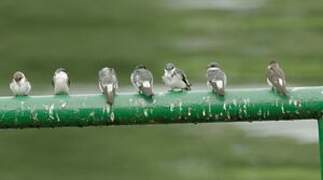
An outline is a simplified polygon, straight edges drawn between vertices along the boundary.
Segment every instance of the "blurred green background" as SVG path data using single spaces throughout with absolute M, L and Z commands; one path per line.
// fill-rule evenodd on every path
M 321 85 L 322 79 L 323 3 L 316 0 L 156 0 L 54 0 L 0 0 L 0 95 L 9 95 L 8 84 L 14 71 L 21 70 L 25 72 L 32 83 L 34 94 L 48 92 L 51 88 L 50 82 L 54 70 L 59 67 L 64 67 L 70 72 L 73 85 L 89 87 L 89 91 L 95 90 L 98 70 L 105 65 L 116 68 L 120 82 L 123 87 L 129 87 L 129 75 L 136 64 L 145 64 L 154 74 L 156 83 L 161 84 L 162 69 L 165 63 L 172 62 L 184 70 L 195 84 L 205 83 L 205 72 L 207 64 L 215 60 L 222 64 L 229 77 L 230 86 L 264 86 L 264 68 L 271 59 L 277 59 L 283 66 L 288 76 L 289 83 L 293 85 Z M 319 179 L 319 164 L 316 144 L 308 143 L 300 143 L 296 140 L 283 137 L 270 138 L 250 137 L 242 130 L 236 126 L 219 124 L 215 125 L 203 125 L 148 126 L 140 127 L 78 128 L 8 131 L 0 131 L 0 175 L 2 179 L 10 180 L 19 179 L 108 179 L 228 179 Z

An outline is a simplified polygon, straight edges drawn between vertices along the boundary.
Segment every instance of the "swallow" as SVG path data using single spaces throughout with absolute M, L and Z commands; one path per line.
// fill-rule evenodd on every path
M 15 96 L 28 96 L 31 90 L 31 86 L 30 82 L 29 82 L 23 72 L 18 71 L 14 73 L 12 82 L 10 84 L 10 88 L 12 92 Z
M 267 79 L 267 83 L 271 86 L 273 90 L 284 96 L 288 96 L 288 92 L 286 83 L 286 79 L 284 71 L 281 69 L 280 65 L 276 61 L 272 61 L 267 68 L 267 74 L 266 72 Z
M 99 89 L 106 98 L 106 100 L 109 105 L 113 105 L 115 96 L 116 95 L 116 91 L 118 88 L 118 82 L 115 70 L 112 68 L 104 67 L 106 68 L 101 69 L 98 74 L 99 78 L 99 80 L 98 85 Z
M 167 63 L 164 70 L 164 74 L 162 77 L 163 80 L 166 86 L 167 86 L 172 90 L 178 89 L 185 90 L 191 90 L 191 86 L 192 86 L 183 70 L 176 68 L 174 64 L 170 63 Z
M 133 85 L 138 91 L 139 93 L 144 95 L 148 97 L 152 97 L 154 95 L 153 90 L 153 76 L 151 72 L 143 65 L 138 65 L 134 70 L 130 78 Z
M 227 83 L 227 77 L 226 75 L 218 63 L 212 63 L 208 66 L 207 73 L 207 85 L 212 88 L 212 89 L 214 93 L 219 95 L 220 96 L 224 96 L 225 94 L 225 90 Z
M 70 90 L 70 85 L 71 83 L 67 72 L 64 68 L 60 68 L 55 71 L 52 81 L 52 86 L 53 84 L 54 88 L 55 95 L 68 95 Z

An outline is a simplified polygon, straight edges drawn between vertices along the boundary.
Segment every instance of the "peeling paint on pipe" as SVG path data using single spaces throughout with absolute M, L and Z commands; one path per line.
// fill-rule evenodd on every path
M 290 89 L 290 98 L 282 97 L 274 93 L 269 89 L 244 89 L 228 90 L 225 97 L 219 97 L 208 91 L 170 92 L 157 94 L 151 99 L 142 96 L 137 94 L 130 94 L 120 93 L 115 99 L 115 104 L 111 107 L 106 104 L 105 98 L 101 95 L 48 96 L 16 97 L 0 97 L 0 128 L 55 127 L 64 127 L 77 126 L 81 127 L 88 126 L 119 125 L 142 124 L 188 123 L 200 123 L 223 122 L 278 120 L 315 119 L 321 119 L 323 112 L 323 87 L 299 87 Z

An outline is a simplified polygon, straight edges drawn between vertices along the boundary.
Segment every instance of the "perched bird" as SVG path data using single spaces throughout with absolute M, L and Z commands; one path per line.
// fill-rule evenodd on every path
M 174 64 L 170 63 L 167 63 L 164 70 L 164 74 L 162 78 L 165 84 L 172 90 L 176 89 L 187 90 L 191 90 L 191 84 L 188 80 L 186 74 L 181 70 L 175 67 Z
M 98 86 L 100 91 L 105 95 L 106 99 L 108 104 L 113 105 L 114 101 L 114 96 L 115 98 L 116 91 L 118 88 L 118 82 L 115 70 L 112 68 L 104 67 L 106 68 L 101 69 L 98 74 L 99 78 Z
M 227 77 L 225 73 L 223 72 L 218 63 L 212 63 L 208 66 L 207 75 L 207 82 L 208 86 L 212 88 L 213 92 L 221 96 L 224 96 L 225 94 L 225 90 L 227 83 Z
M 67 95 L 69 94 L 70 86 L 70 80 L 66 71 L 64 68 L 60 68 L 56 70 L 53 77 L 52 83 L 54 87 L 55 96 L 56 95 L 64 94 Z
M 28 96 L 31 90 L 31 85 L 25 76 L 24 73 L 18 71 L 14 73 L 12 82 L 10 84 L 10 88 L 12 92 L 15 96 Z
M 289 95 L 288 94 L 288 91 L 286 85 L 286 79 L 284 71 L 280 68 L 279 64 L 275 61 L 272 61 L 267 68 L 267 74 L 266 72 L 267 79 L 267 83 L 272 87 L 274 91 L 276 91 L 281 94 L 285 96 Z
M 131 78 L 130 78 L 133 85 L 139 92 L 139 93 L 144 95 L 150 97 L 154 95 L 153 90 L 153 76 L 151 72 L 143 65 L 138 65 L 140 66 L 137 66 L 131 75 Z

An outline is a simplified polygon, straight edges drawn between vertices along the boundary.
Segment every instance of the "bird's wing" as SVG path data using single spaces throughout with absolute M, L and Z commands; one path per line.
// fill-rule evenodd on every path
M 176 69 L 176 73 L 180 75 L 181 76 L 184 83 L 189 87 L 191 86 L 191 83 L 189 82 L 187 77 L 183 70 L 179 69 Z
M 267 67 L 266 70 L 266 76 L 269 81 L 272 73 L 272 72 L 271 68 Z
M 283 70 L 280 68 L 270 68 L 272 69 L 268 70 L 267 75 L 269 79 L 273 84 L 277 86 L 284 87 L 286 84 L 285 74 Z
M 148 70 L 146 69 L 142 69 L 140 72 L 140 77 L 142 82 L 147 81 L 152 84 L 153 82 L 153 77 L 152 73 Z
M 225 73 L 221 70 L 219 69 L 215 69 L 217 70 L 208 70 L 208 81 L 216 81 L 220 80 L 224 82 L 226 81 L 226 77 Z
M 139 70 L 135 70 L 132 75 L 132 80 L 134 85 L 138 87 L 140 87 L 142 84 L 143 79 L 142 78 L 141 72 Z
M 220 69 L 209 69 L 207 73 L 208 78 L 208 82 L 212 84 L 214 84 L 219 88 L 221 88 L 219 89 L 225 88 L 225 87 L 227 83 L 227 78 L 225 73 Z
M 136 71 L 135 71 L 133 72 L 132 73 L 130 79 L 133 85 L 136 86 L 137 86 L 136 83 L 135 77 Z
M 100 80 L 99 79 L 97 86 L 101 93 L 102 91 L 103 93 L 103 86 Z
M 279 67 L 275 68 L 272 68 L 273 71 L 281 77 L 285 79 L 285 74 L 283 70 Z
M 114 88 L 116 88 L 117 90 L 118 86 L 118 81 L 117 77 L 115 73 L 113 73 L 113 80 Z
M 207 76 L 208 82 L 210 82 L 215 81 L 216 77 L 216 71 L 214 70 L 210 70 L 210 68 L 207 72 Z
M 225 73 L 223 71 L 223 75 L 224 85 L 227 86 L 227 77 Z
M 148 70 L 146 70 L 147 74 L 147 76 L 150 78 L 148 78 L 151 84 L 153 84 L 153 77 L 152 73 Z

